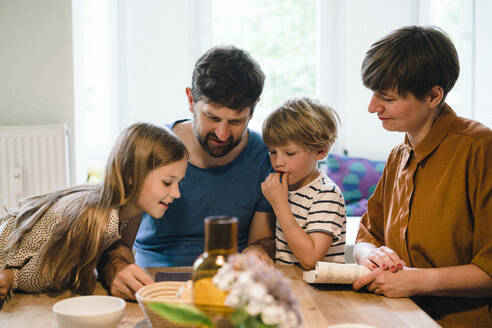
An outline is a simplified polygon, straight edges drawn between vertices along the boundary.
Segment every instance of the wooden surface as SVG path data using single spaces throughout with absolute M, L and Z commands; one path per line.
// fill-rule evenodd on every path
M 332 325 L 345 323 L 355 323 L 369 325 L 376 327 L 440 327 L 437 323 L 408 298 L 395 299 L 364 292 L 356 292 L 352 290 L 350 285 L 340 285 L 318 284 L 312 286 L 305 283 L 302 279 L 302 270 L 296 266 L 279 266 L 286 276 L 290 278 L 292 291 L 297 296 L 300 306 L 304 328 L 317 327 L 328 327 Z
M 350 286 L 322 285 L 310 286 L 302 281 L 302 269 L 292 266 L 280 266 L 281 270 L 291 279 L 293 292 L 298 298 L 303 319 L 303 327 L 307 328 L 326 327 L 342 323 L 361 323 L 378 327 L 440 327 L 432 319 L 409 299 L 392 299 L 368 293 L 350 291 Z M 0 312 L 0 327 L 56 327 L 52 306 L 58 301 L 71 296 L 69 291 L 56 296 L 46 294 L 34 295 L 17 293 L 11 301 L 5 304 Z M 137 303 L 127 302 L 124 317 L 119 326 L 121 328 L 131 327 L 140 328 L 151 328 Z M 147 271 L 153 276 L 160 271 L 189 271 L 191 268 L 148 268 Z M 105 290 L 98 284 L 95 294 L 106 295 Z

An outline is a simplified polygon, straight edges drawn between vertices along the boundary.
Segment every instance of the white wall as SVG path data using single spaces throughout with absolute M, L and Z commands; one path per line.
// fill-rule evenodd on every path
M 491 20 L 490 16 L 492 12 L 492 1 L 488 0 L 476 0 L 475 11 L 475 47 L 476 53 L 474 65 L 475 78 L 474 82 L 475 92 L 475 103 L 474 105 L 475 111 L 474 115 L 475 119 L 483 123 L 492 129 L 492 63 L 490 54 L 492 54 Z M 489 54 L 489 56 L 480 55 L 478 54 Z M 479 108 L 487 110 L 478 111 Z
M 392 148 L 403 141 L 403 134 L 385 131 L 376 116 L 368 113 L 367 109 L 372 92 L 364 87 L 361 80 L 360 69 L 363 58 L 370 45 L 388 33 L 399 27 L 418 23 L 418 1 L 406 0 L 382 0 L 376 1 L 354 0 L 340 1 L 332 0 L 326 1 L 320 0 L 320 7 L 321 22 L 320 35 L 321 67 L 319 79 L 319 90 L 321 101 L 331 105 L 339 112 L 342 122 L 342 129 L 339 142 L 336 146 L 335 151 L 339 152 L 343 149 L 347 150 L 350 156 L 364 157 L 374 159 L 385 160 Z
M 74 112 L 72 50 L 72 17 L 70 0 L 0 0 L 0 125 L 17 125 L 66 124 L 72 132 L 70 137 L 72 162 L 71 175 L 73 182 L 73 154 Z

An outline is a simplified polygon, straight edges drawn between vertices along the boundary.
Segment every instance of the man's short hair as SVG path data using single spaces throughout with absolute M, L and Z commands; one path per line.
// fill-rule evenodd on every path
M 362 64 L 362 81 L 365 86 L 374 91 L 396 90 L 400 96 L 405 96 L 409 92 L 421 100 L 433 86 L 438 85 L 442 87 L 444 92 L 443 103 L 447 94 L 453 87 L 459 75 L 459 64 L 457 52 L 453 44 L 443 31 L 436 27 L 407 26 L 396 30 L 373 44 L 366 54 Z
M 265 76 L 258 63 L 244 50 L 231 46 L 219 46 L 209 50 L 199 58 L 195 65 L 192 77 L 192 95 L 195 102 L 202 101 L 206 103 L 211 103 L 237 110 L 241 110 L 247 107 L 251 107 L 251 115 L 263 89 Z
M 331 108 L 322 104 L 318 101 L 305 97 L 301 98 L 293 98 L 288 100 L 280 107 L 270 114 L 264 122 L 262 131 L 264 143 L 268 146 L 278 147 L 285 145 L 290 141 L 311 150 L 316 151 L 325 149 L 329 150 L 333 144 L 337 136 L 337 121 L 339 118 L 336 112 Z

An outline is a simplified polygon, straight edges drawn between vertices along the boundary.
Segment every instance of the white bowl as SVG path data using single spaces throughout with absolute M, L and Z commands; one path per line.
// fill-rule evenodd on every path
M 58 327 L 63 328 L 83 328 L 87 327 L 96 328 L 110 328 L 117 327 L 123 316 L 124 310 L 126 304 L 123 299 L 111 296 L 93 295 L 88 296 L 84 296 L 69 298 L 58 302 L 53 305 L 53 310 Z

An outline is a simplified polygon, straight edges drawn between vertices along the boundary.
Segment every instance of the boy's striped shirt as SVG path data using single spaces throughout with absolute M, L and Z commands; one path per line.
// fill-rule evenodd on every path
M 289 199 L 290 209 L 294 217 L 299 225 L 307 234 L 315 232 L 323 232 L 333 235 L 333 243 L 322 261 L 344 263 L 345 247 L 346 216 L 344 199 L 340 190 L 336 184 L 322 171 L 319 176 L 309 184 L 295 191 L 289 191 Z M 278 220 L 276 226 L 276 264 L 295 264 L 300 263 L 290 249 L 286 241 Z

